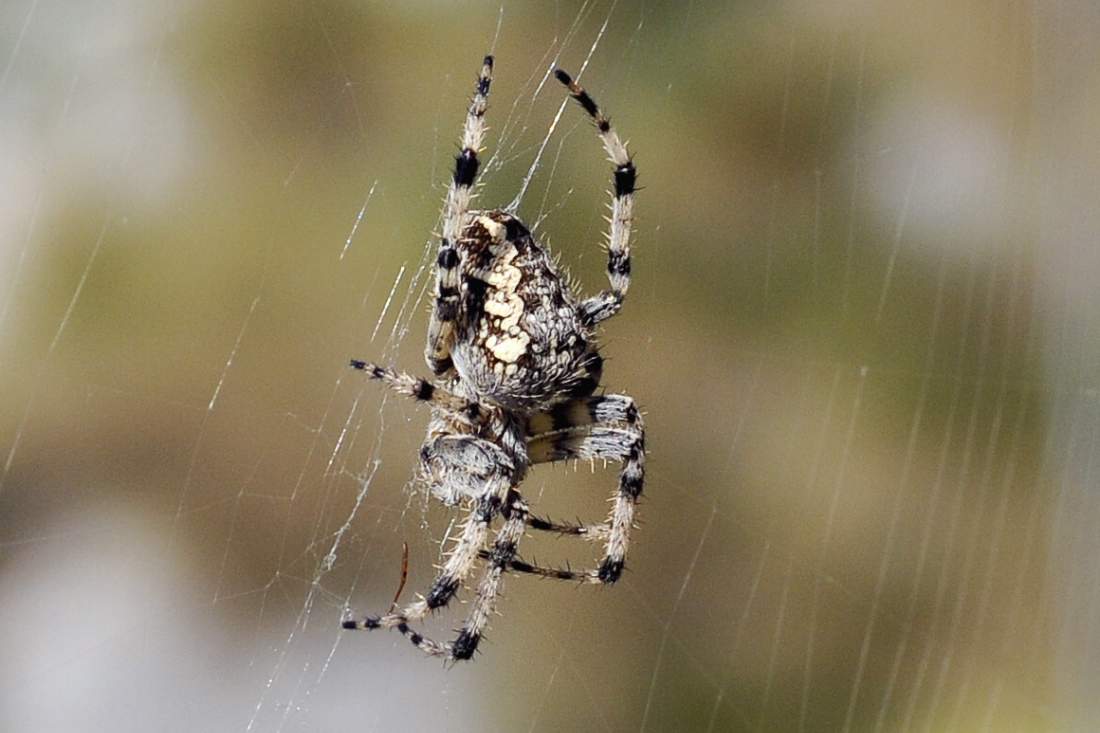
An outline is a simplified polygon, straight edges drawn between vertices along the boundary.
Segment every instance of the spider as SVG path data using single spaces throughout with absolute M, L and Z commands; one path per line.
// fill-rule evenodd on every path
M 506 571 L 595 584 L 612 584 L 621 577 L 635 510 L 644 482 L 644 427 L 634 399 L 623 394 L 597 394 L 603 363 L 594 337 L 597 325 L 619 312 L 631 280 L 630 241 L 636 170 L 626 147 L 590 95 L 563 70 L 555 69 L 555 76 L 593 120 L 613 167 L 613 196 L 607 245 L 610 288 L 582 300 L 548 253 L 517 218 L 502 210 L 470 210 L 485 130 L 484 118 L 493 69 L 493 57 L 486 55 L 466 117 L 461 146 L 443 208 L 435 293 L 425 357 L 435 382 L 355 359 L 350 364 L 399 393 L 430 404 L 431 417 L 426 440 L 420 451 L 420 475 L 434 496 L 447 505 L 463 504 L 470 511 L 453 546 L 426 595 L 399 611 L 342 622 L 345 629 L 397 629 L 424 653 L 452 661 L 470 659 L 478 648 Z M 622 467 L 609 518 L 598 524 L 562 524 L 532 515 L 517 488 L 533 464 L 580 459 L 621 461 Z M 541 567 L 520 560 L 516 547 L 527 529 L 577 536 L 605 543 L 604 557 L 596 568 L 579 571 Z M 420 634 L 410 624 L 449 604 L 480 559 L 486 564 L 471 608 L 454 641 L 442 643 Z M 488 532 L 498 514 L 504 519 L 488 549 Z

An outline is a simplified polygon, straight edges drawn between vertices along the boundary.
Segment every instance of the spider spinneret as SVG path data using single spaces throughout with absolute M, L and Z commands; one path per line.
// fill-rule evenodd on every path
M 350 363 L 396 391 L 431 405 L 428 434 L 420 453 L 420 475 L 434 496 L 448 505 L 465 504 L 470 511 L 459 536 L 426 595 L 398 612 L 343 622 L 346 629 L 396 628 L 424 653 L 452 660 L 469 660 L 478 648 L 506 571 L 599 584 L 613 584 L 622 574 L 636 504 L 644 486 L 644 426 L 634 399 L 622 394 L 597 394 L 604 364 L 595 339 L 597 325 L 619 312 L 630 283 L 630 243 L 636 170 L 625 145 L 589 94 L 564 71 L 556 69 L 555 76 L 593 120 L 613 167 L 613 196 L 607 247 L 609 288 L 592 297 L 580 299 L 548 253 L 517 218 L 502 210 L 470 210 L 485 130 L 484 120 L 494 60 L 486 55 L 466 117 L 460 151 L 444 204 L 435 293 L 425 357 L 436 383 L 359 360 Z M 533 516 L 517 488 L 534 464 L 577 459 L 616 460 L 623 465 L 609 518 L 592 525 L 559 523 Z M 517 545 L 527 529 L 579 536 L 605 544 L 604 557 L 595 569 L 577 571 L 536 566 L 518 559 Z M 486 563 L 471 610 L 454 641 L 443 643 L 427 638 L 409 625 L 450 603 L 480 559 Z M 487 549 L 489 528 L 498 515 L 504 520 Z

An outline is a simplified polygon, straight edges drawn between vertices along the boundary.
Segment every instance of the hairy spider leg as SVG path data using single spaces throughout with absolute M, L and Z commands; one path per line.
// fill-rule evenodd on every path
M 476 563 L 479 551 L 484 546 L 491 522 L 501 509 L 503 491 L 497 491 L 478 499 L 463 526 L 462 531 L 426 596 L 410 604 L 398 612 L 366 617 L 361 621 L 348 619 L 343 622 L 343 629 L 366 630 L 397 628 L 407 635 L 413 632 L 408 629 L 401 629 L 411 621 L 420 620 L 433 611 L 444 607 L 453 599 L 462 583 Z
M 354 622 L 345 622 L 345 628 L 379 628 L 387 625 L 396 628 L 415 646 L 429 656 L 442 657 L 450 661 L 470 660 L 477 649 L 494 608 L 496 599 L 499 594 L 504 572 L 514 562 L 518 544 L 523 535 L 528 515 L 528 508 L 518 491 L 513 489 L 508 492 L 501 511 L 506 519 L 495 536 L 492 550 L 479 552 L 488 562 L 478 586 L 477 595 L 464 623 L 457 636 L 452 642 L 444 643 L 431 639 L 416 631 L 408 624 L 407 619 L 391 615 L 379 619 L 367 618 L 361 625 Z
M 486 129 L 484 119 L 493 70 L 493 56 L 486 55 L 465 120 L 462 136 L 462 149 L 456 157 L 453 176 L 446 195 L 442 216 L 442 232 L 437 259 L 436 296 L 429 325 L 425 359 L 433 374 L 442 375 L 454 368 L 450 353 L 454 324 L 459 312 L 460 298 L 459 256 L 457 245 L 470 204 L 479 165 L 478 154 L 482 148 Z
M 525 432 L 530 442 L 544 434 L 597 423 L 609 424 L 614 423 L 634 424 L 638 421 L 640 414 L 635 402 L 630 396 L 619 394 L 606 394 L 602 395 L 591 395 L 584 398 L 557 404 L 548 410 L 534 413 L 527 418 Z
M 503 575 L 508 565 L 515 559 L 519 542 L 523 536 L 529 510 L 518 491 L 511 489 L 508 493 L 502 512 L 505 519 L 496 535 L 487 566 L 478 587 L 477 596 L 462 628 L 450 648 L 452 658 L 458 660 L 470 659 L 477 648 L 492 613 L 499 593 Z
M 591 395 L 586 398 L 559 404 L 547 411 L 533 414 L 527 419 L 526 430 L 528 444 L 534 442 L 537 451 L 544 451 L 554 438 L 566 431 L 582 435 L 587 431 L 579 429 L 598 423 L 608 427 L 617 424 L 636 425 L 641 415 L 634 400 L 626 394 Z M 601 541 L 607 539 L 610 529 L 609 522 L 593 523 L 553 521 L 549 518 L 531 515 L 528 524 L 530 529 L 566 535 L 578 536 L 590 541 Z
M 485 415 L 479 403 L 458 396 L 447 390 L 426 380 L 369 362 L 352 359 L 349 366 L 366 373 L 371 379 L 380 380 L 397 393 L 425 402 L 471 421 L 476 421 Z
M 572 525 L 533 519 L 528 523 L 532 528 L 571 534 L 606 538 L 605 556 L 597 569 L 580 571 L 544 569 L 522 563 L 513 563 L 513 570 L 594 583 L 613 583 L 619 579 L 623 570 L 635 509 L 644 485 L 645 453 L 645 436 L 640 417 L 633 424 L 608 426 L 600 424 L 576 427 L 540 436 L 528 442 L 529 459 L 532 464 L 565 460 L 590 459 L 616 460 L 622 462 L 618 489 L 614 497 L 611 513 L 606 523 L 598 525 Z
M 591 96 L 564 70 L 556 69 L 554 73 L 557 79 L 569 89 L 571 95 L 595 122 L 600 138 L 613 166 L 613 193 L 609 231 L 607 235 L 608 264 L 607 269 L 611 288 L 583 301 L 580 307 L 581 316 L 590 326 L 599 323 L 614 315 L 620 310 L 631 281 L 630 239 L 632 227 L 634 195 L 637 177 L 637 172 L 627 148 Z

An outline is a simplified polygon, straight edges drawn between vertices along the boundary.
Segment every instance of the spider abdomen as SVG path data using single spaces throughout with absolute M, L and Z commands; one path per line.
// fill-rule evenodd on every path
M 458 244 L 462 270 L 461 283 L 464 307 L 457 320 L 452 359 L 461 379 L 479 398 L 512 409 L 532 409 L 596 388 L 599 358 L 588 330 L 579 315 L 576 298 L 566 277 L 520 221 L 500 210 L 473 213 Z

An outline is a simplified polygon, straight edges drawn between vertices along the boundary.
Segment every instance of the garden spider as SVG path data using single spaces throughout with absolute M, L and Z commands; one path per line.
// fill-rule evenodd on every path
M 636 171 L 626 147 L 591 97 L 564 70 L 555 70 L 556 77 L 594 121 L 613 168 L 614 190 L 607 247 L 610 288 L 582 301 L 549 255 L 519 220 L 503 210 L 469 210 L 485 131 L 484 117 L 493 68 L 493 56 L 486 56 L 465 121 L 461 147 L 443 209 L 435 294 L 425 357 L 438 382 L 432 382 L 355 359 L 350 364 L 398 392 L 430 404 L 432 412 L 427 438 L 420 452 L 421 475 L 434 495 L 448 505 L 463 504 L 470 510 L 457 539 L 426 596 L 397 612 L 342 622 L 345 629 L 396 628 L 424 653 L 452 660 L 469 660 L 478 646 L 507 570 L 587 583 L 613 584 L 622 574 L 635 509 L 644 481 L 644 431 L 641 416 L 632 398 L 615 394 L 597 394 L 603 363 L 594 339 L 596 326 L 619 311 L 630 282 L 630 239 Z M 608 521 L 592 525 L 558 523 L 532 516 L 517 488 L 532 464 L 575 459 L 604 459 L 623 463 Z M 578 536 L 605 543 L 605 555 L 596 569 L 579 571 L 538 567 L 517 558 L 517 545 L 527 528 Z M 439 643 L 414 630 L 409 624 L 450 603 L 479 559 L 486 565 L 470 612 L 453 642 Z M 486 549 L 489 527 L 498 513 L 504 518 L 490 549 Z

